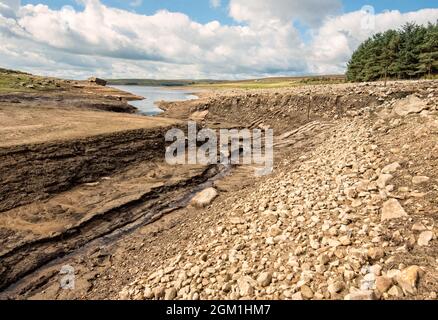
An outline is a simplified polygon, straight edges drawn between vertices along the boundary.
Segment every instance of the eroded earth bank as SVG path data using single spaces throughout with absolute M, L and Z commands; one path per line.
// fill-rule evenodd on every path
M 86 108 L 48 106 L 1 102 L 1 117 L 16 126 L 1 124 L 8 134 L 0 150 L 2 171 L 0 209 L 0 284 L 2 298 L 89 299 L 436 299 L 438 290 L 437 218 L 438 214 L 438 128 L 437 81 L 383 83 L 306 86 L 286 89 L 213 91 L 204 93 L 195 101 L 162 104 L 164 114 L 153 118 Z M 164 132 L 172 127 L 184 128 L 188 120 L 196 121 L 200 127 L 221 128 L 273 128 L 275 136 L 275 167 L 272 174 L 257 178 L 251 166 L 237 166 L 225 169 L 219 166 L 170 166 L 164 162 Z M 62 267 L 68 265 L 74 269 L 74 290 L 60 288 Z M 192 197 L 211 187 L 219 194 L 210 204 L 193 203 Z M 47 116 L 48 112 L 59 115 L 65 126 Z M 23 115 L 23 105 L 31 111 Z M 22 137 L 36 137 L 34 142 Z

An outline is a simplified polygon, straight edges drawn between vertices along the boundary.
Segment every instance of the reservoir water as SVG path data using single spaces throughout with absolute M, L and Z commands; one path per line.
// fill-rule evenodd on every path
M 136 101 L 130 101 L 129 103 L 137 108 L 142 114 L 149 115 L 154 115 L 158 114 L 163 111 L 157 107 L 156 103 L 160 101 L 184 101 L 188 100 L 197 99 L 198 97 L 194 94 L 197 90 L 191 90 L 175 88 L 163 87 L 142 86 L 130 85 L 119 85 L 115 86 L 110 86 L 112 87 L 141 96 L 145 98 L 144 100 Z

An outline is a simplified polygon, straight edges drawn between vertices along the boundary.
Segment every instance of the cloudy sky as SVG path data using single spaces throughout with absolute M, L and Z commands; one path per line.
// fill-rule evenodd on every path
M 374 33 L 392 28 L 398 28 L 405 23 L 411 21 L 421 24 L 438 21 L 438 0 L 368 0 L 129 0 L 28 0 L 0 0 L 0 66 L 40 74 L 72 78 L 85 78 L 91 75 L 109 78 L 218 78 L 235 79 L 287 75 L 344 73 L 347 60 L 360 43 Z

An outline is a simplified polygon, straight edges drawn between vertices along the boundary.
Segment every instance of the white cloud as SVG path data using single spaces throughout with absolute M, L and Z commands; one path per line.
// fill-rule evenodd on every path
M 17 6 L 17 1 L 8 1 L 7 10 L 0 11 L 1 65 L 8 67 L 39 73 L 70 77 L 85 77 L 91 74 L 106 77 L 188 78 L 235 78 L 277 75 L 287 75 L 309 73 L 343 72 L 347 61 L 358 44 L 372 33 L 368 29 L 365 33 L 360 27 L 361 12 L 356 12 L 335 16 L 327 14 L 337 6 L 338 0 L 328 0 L 315 6 L 315 0 L 299 1 L 276 0 L 271 2 L 254 0 L 249 4 L 242 0 L 230 0 L 230 15 L 242 23 L 237 25 L 222 25 L 217 21 L 201 24 L 193 21 L 185 14 L 163 10 L 148 16 L 105 6 L 98 0 L 81 0 L 85 7 L 80 11 L 68 6 L 55 11 L 44 5 Z M 376 31 L 398 27 L 406 21 L 435 21 L 438 17 L 438 8 L 410 13 L 388 12 L 376 16 Z M 310 25 L 311 40 L 304 42 L 292 22 L 297 20 Z M 5 0 L 0 0 L 0 4 L 5 4 Z
M 268 1 L 264 0 L 230 0 L 230 16 L 238 21 L 245 22 L 252 24 L 264 24 L 273 21 L 280 21 L 284 23 L 289 23 L 295 19 L 303 23 L 311 25 L 317 25 L 329 14 L 337 13 L 341 9 L 341 4 L 340 0 L 307 0 L 303 1 L 291 0 L 272 0 Z
M 408 22 L 414 22 L 425 25 L 429 22 L 435 22 L 438 18 L 438 9 L 424 9 L 415 12 L 401 13 L 398 11 L 388 11 L 372 16 L 368 16 L 365 12 L 359 11 L 353 12 L 328 19 L 319 29 L 314 32 L 311 53 L 312 51 L 312 55 L 309 59 L 309 71 L 319 73 L 337 73 L 344 72 L 346 64 L 354 51 L 359 45 L 362 42 L 377 32 L 383 32 L 389 29 L 397 29 Z M 374 28 L 364 28 L 367 24 L 367 19 L 372 19 L 370 26 L 374 25 Z

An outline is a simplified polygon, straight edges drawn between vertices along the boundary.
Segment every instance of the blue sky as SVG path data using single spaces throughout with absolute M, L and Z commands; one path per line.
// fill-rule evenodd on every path
M 425 23 L 438 21 L 438 0 L 365 1 L 359 0 L 144 0 L 0 0 L 0 57 L 0 66 L 41 74 L 73 78 L 85 78 L 91 75 L 104 77 L 163 78 L 217 78 L 236 79 L 273 76 L 343 73 L 352 54 L 359 44 L 375 33 L 398 28 L 407 22 Z M 371 5 L 374 9 L 374 14 L 360 9 L 365 5 Z
M 231 17 L 229 17 L 227 9 L 229 2 L 228 0 L 220 0 L 220 8 L 215 8 L 211 5 L 209 0 L 136 0 L 142 4 L 137 5 L 135 0 L 103 0 L 102 3 L 112 7 L 135 11 L 136 12 L 150 15 L 161 9 L 166 9 L 170 11 L 181 12 L 187 14 L 194 20 L 201 23 L 206 23 L 213 20 L 217 20 L 225 24 L 231 24 L 235 23 Z M 365 5 L 370 5 L 375 8 L 376 14 L 387 10 L 397 10 L 403 13 L 405 12 L 414 11 L 424 8 L 438 8 L 438 1 L 434 0 L 342 0 L 342 12 L 346 13 L 359 10 Z M 23 0 L 21 4 L 45 4 L 52 8 L 60 8 L 65 5 L 69 5 L 79 9 L 81 6 L 77 0 Z

